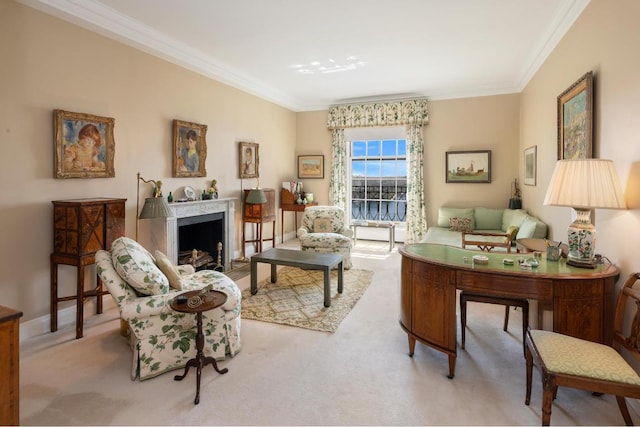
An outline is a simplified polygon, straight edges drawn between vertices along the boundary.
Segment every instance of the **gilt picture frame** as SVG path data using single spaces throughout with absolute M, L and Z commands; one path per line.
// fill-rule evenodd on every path
M 254 142 L 247 142 L 241 141 L 238 146 L 239 148 L 239 176 L 241 179 L 248 178 L 259 178 L 259 144 Z
M 524 184 L 531 186 L 536 186 L 537 166 L 537 146 L 532 146 L 525 149 L 524 154 Z
M 309 178 L 314 179 L 324 179 L 324 155 L 298 155 L 298 178 L 301 179 Z
M 473 151 L 452 151 L 446 152 L 446 183 L 491 183 L 491 150 L 475 150 Z
M 581 159 L 592 158 L 593 154 L 593 74 L 591 71 L 586 73 L 561 94 L 557 98 L 558 159 Z
M 114 163 L 115 142 L 114 137 L 114 118 L 104 117 L 83 113 L 73 112 L 57 109 L 53 111 L 54 133 L 54 178 L 60 179 L 73 178 L 106 178 L 115 176 Z
M 172 177 L 206 177 L 206 169 L 207 145 L 206 141 L 207 125 L 194 123 L 175 119 L 173 121 L 173 160 Z

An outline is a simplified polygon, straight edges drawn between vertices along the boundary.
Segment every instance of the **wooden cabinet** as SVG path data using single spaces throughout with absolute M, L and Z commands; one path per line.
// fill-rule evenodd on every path
M 257 252 L 262 252 L 262 245 L 264 241 L 272 241 L 273 248 L 275 245 L 275 190 L 266 188 L 263 190 L 266 196 L 267 202 L 262 204 L 250 204 L 246 202 L 250 190 L 244 190 L 243 206 L 243 257 L 244 255 L 245 245 L 248 243 L 257 243 Z M 246 235 L 246 224 L 256 224 L 256 229 L 255 239 L 247 240 Z M 272 222 L 272 234 L 271 238 L 263 238 L 263 224 L 266 222 Z
M 19 414 L 19 320 L 22 316 L 22 312 L 12 309 L 6 307 L 0 306 L 0 350 L 0 392 L 0 425 L 18 425 L 20 421 Z
M 109 249 L 113 240 L 124 235 L 125 225 L 125 205 L 126 199 L 102 198 L 66 200 L 52 202 L 54 207 L 53 218 L 54 248 L 51 257 L 51 331 L 56 332 L 58 327 L 57 322 L 58 303 L 62 301 L 76 300 L 76 338 L 81 338 L 83 334 L 83 307 L 85 299 L 89 297 L 97 297 L 96 310 L 98 314 L 102 313 L 102 295 L 109 293 L 102 289 L 102 284 L 98 277 L 96 289 L 88 291 L 84 290 L 85 277 L 84 273 L 85 267 L 95 263 L 95 253 L 101 249 Z M 76 295 L 58 297 L 58 264 L 77 266 Z

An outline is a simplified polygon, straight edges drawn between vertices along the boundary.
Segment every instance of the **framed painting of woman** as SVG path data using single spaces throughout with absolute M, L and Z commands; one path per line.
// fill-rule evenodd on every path
M 207 129 L 207 125 L 194 123 L 178 120 L 173 120 L 173 177 L 206 177 L 206 172 L 205 163 L 207 154 L 206 135 Z

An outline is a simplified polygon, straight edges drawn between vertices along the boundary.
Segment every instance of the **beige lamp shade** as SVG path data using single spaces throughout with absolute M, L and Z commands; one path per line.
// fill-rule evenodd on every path
M 590 220 L 591 210 L 595 208 L 614 209 L 625 209 L 626 205 L 615 167 L 612 161 L 600 159 L 582 159 L 580 160 L 561 160 L 557 162 L 544 201 L 544 205 L 573 207 L 576 213 L 576 219 L 568 228 L 568 241 L 569 251 L 567 263 L 573 266 L 591 268 L 595 267 L 594 261 L 596 238 L 596 229 Z
M 172 217 L 173 213 L 164 198 L 160 197 L 155 197 L 153 198 L 146 198 L 142 209 L 139 215 L 139 219 L 148 219 L 155 218 Z
M 561 160 L 557 162 L 544 201 L 544 205 L 559 206 L 569 206 L 575 208 L 591 209 L 595 208 L 614 209 L 626 209 L 626 204 L 614 163 L 610 160 L 598 159 L 583 159 L 579 160 Z

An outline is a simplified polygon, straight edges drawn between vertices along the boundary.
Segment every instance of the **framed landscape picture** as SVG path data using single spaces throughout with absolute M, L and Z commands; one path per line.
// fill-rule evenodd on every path
M 298 158 L 298 179 L 311 178 L 324 178 L 324 155 L 299 155 Z
M 82 113 L 78 113 L 60 110 L 54 110 L 53 114 L 54 126 L 54 178 L 102 178 L 115 176 L 114 165 L 114 154 L 115 146 L 113 128 L 114 130 L 114 119 Z
M 206 137 L 207 125 L 199 124 L 178 120 L 173 120 L 173 177 L 206 177 L 206 172 L 205 165 L 207 153 Z
M 491 150 L 479 150 L 477 151 L 454 151 L 446 152 L 446 183 L 491 183 Z
M 593 139 L 592 135 L 593 123 L 593 72 L 588 72 L 557 97 L 558 159 L 580 159 L 591 158 L 593 154 Z
M 537 162 L 537 146 L 533 146 L 528 148 L 524 151 L 524 185 L 536 186 Z

